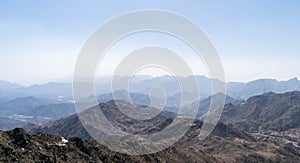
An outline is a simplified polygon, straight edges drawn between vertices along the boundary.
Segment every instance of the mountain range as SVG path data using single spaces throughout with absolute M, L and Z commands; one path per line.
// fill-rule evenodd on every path
M 36 84 L 29 86 L 24 86 L 14 83 L 4 81 L 0 81 L 0 116 L 4 121 L 8 119 L 10 125 L 2 125 L 1 129 L 13 129 L 12 127 L 21 127 L 18 125 L 24 122 L 26 123 L 43 124 L 69 115 L 75 113 L 75 106 L 70 103 L 73 103 L 72 87 L 72 83 L 62 83 L 52 82 L 44 84 Z M 173 112 L 177 112 L 180 101 L 182 97 L 190 101 L 197 100 L 201 102 L 200 105 L 198 117 L 204 115 L 207 110 L 210 103 L 211 89 L 211 79 L 203 76 L 177 77 L 184 83 L 189 83 L 195 77 L 197 80 L 200 87 L 200 96 L 196 99 L 192 98 L 194 90 L 195 91 L 193 87 L 189 88 L 190 92 L 188 91 L 181 92 L 175 77 L 171 76 L 152 77 L 150 76 L 137 76 L 133 77 L 129 86 L 129 90 L 116 90 L 113 95 L 119 97 L 116 99 L 122 99 L 140 106 L 144 105 L 147 106 L 151 105 L 156 107 L 166 105 L 165 110 Z M 253 96 L 269 92 L 280 93 L 297 90 L 300 90 L 300 81 L 296 78 L 285 81 L 279 81 L 271 79 L 261 79 L 245 83 L 241 82 L 230 82 L 226 83 L 227 89 L 226 96 L 237 101 L 245 100 Z M 108 77 L 96 79 L 95 88 L 98 103 L 107 102 L 113 99 L 113 96 L 111 90 L 111 78 Z M 154 85 L 163 88 L 167 95 L 165 104 L 163 98 L 159 97 L 150 96 L 149 92 Z M 126 81 L 131 77 L 116 77 L 119 82 Z M 224 82 L 214 79 L 212 80 L 221 85 Z M 126 98 L 127 93 L 131 99 Z M 15 126 L 12 120 L 15 120 Z M 61 109 L 64 111 L 57 111 Z M 54 110 L 50 108 L 56 108 Z
M 246 99 L 253 96 L 258 95 L 269 92 L 280 93 L 291 91 L 300 91 L 300 81 L 296 78 L 291 79 L 286 81 L 278 81 L 274 79 L 260 79 L 248 82 L 229 82 L 225 83 L 222 81 L 215 79 L 211 79 L 207 77 L 203 76 L 199 76 L 179 77 L 169 76 L 165 75 L 165 76 L 156 77 L 146 76 L 136 76 L 132 78 L 128 91 L 134 93 L 150 94 L 148 93 L 154 86 L 158 86 L 164 89 L 168 97 L 174 96 L 179 93 L 180 88 L 177 82 L 177 78 L 184 83 L 189 83 L 193 80 L 196 79 L 200 88 L 200 92 L 201 98 L 206 98 L 212 95 L 211 92 L 211 80 L 215 81 L 217 85 L 222 84 L 226 84 L 227 89 L 226 94 L 236 99 Z M 39 98 L 45 98 L 54 100 L 58 100 L 64 102 L 72 100 L 72 83 L 64 83 L 52 82 L 44 84 L 36 84 L 28 86 L 22 86 L 17 84 L 4 81 L 0 81 L 0 102 L 11 100 L 20 97 L 33 96 Z M 97 95 L 111 93 L 111 78 L 100 78 L 95 81 L 95 90 Z M 115 77 L 119 82 L 126 81 L 131 77 L 124 76 L 126 77 Z M 195 91 L 193 87 L 187 89 L 190 91 Z M 189 94 L 186 91 L 185 94 Z
M 254 134 L 259 132 L 256 130 L 251 131 L 239 126 L 241 125 L 239 124 L 230 123 L 234 116 L 228 116 L 227 107 L 239 106 L 246 102 L 254 105 L 258 99 L 264 100 L 264 95 L 275 100 L 283 95 L 274 96 L 273 98 L 271 92 L 257 97 L 250 98 L 249 100 L 236 103 L 228 103 L 224 109 L 225 110 L 221 120 L 217 125 L 209 137 L 202 141 L 197 138 L 197 136 L 203 123 L 201 120 L 195 120 L 192 126 L 185 135 L 173 146 L 165 151 L 165 152 L 174 147 L 187 155 L 192 157 L 196 154 L 200 155 L 204 154 L 215 159 L 211 162 L 243 162 L 247 161 L 264 162 L 274 162 L 279 161 L 298 162 L 300 159 L 300 149 L 293 141 L 287 142 L 281 142 L 263 138 Z M 99 108 L 104 112 L 107 118 L 113 125 L 118 127 L 124 131 L 134 134 L 150 134 L 158 132 L 170 124 L 175 116 L 174 113 L 169 112 L 165 112 L 156 117 L 156 118 L 145 121 L 138 121 L 125 116 L 118 111 L 115 101 L 110 101 L 108 102 L 99 104 Z M 91 141 L 93 139 L 86 131 L 81 124 L 78 117 L 75 113 L 74 115 L 47 124 L 30 130 L 30 133 L 44 133 L 66 137 L 79 137 L 85 140 Z M 118 101 L 123 104 L 122 106 L 129 108 L 136 107 L 124 101 Z M 85 111 L 85 114 L 94 114 L 93 110 L 98 109 L 98 106 Z M 291 96 L 288 94 L 299 94 L 299 92 L 290 92 L 284 94 L 284 96 Z M 261 122 L 262 125 L 266 124 L 270 121 L 261 121 L 259 117 L 257 121 Z M 263 105 L 261 109 L 267 109 L 271 104 L 267 105 Z M 291 99 L 298 102 L 300 98 L 296 96 L 296 97 Z M 292 140 L 287 137 L 281 137 L 287 140 Z M 268 116 L 269 112 L 264 112 L 265 116 Z M 291 127 L 297 129 L 297 125 Z M 194 158 L 192 159 L 195 161 L 198 159 Z M 260 131 L 264 131 L 263 127 Z M 276 119 L 280 117 L 273 117 Z M 234 110 L 239 108 L 233 108 Z
M 38 161 L 46 160 L 51 161 L 71 162 L 79 159 L 84 162 L 89 161 L 134 162 L 162 162 L 166 161 L 183 162 L 300 162 L 300 91 L 300 82 L 296 78 L 286 81 L 278 81 L 270 79 L 261 79 L 247 83 L 233 82 L 226 83 L 227 87 L 227 94 L 219 93 L 210 95 L 210 79 L 203 76 L 196 76 L 201 88 L 200 97 L 194 98 L 192 96 L 194 90 L 190 87 L 190 91 L 182 92 L 178 91 L 174 78 L 170 76 L 155 77 L 143 77 L 135 80 L 130 86 L 130 90 L 118 90 L 112 93 L 108 90 L 100 91 L 96 89 L 97 95 L 89 97 L 86 101 L 96 99 L 99 104 L 93 107 L 89 107 L 79 114 L 91 117 L 100 108 L 109 122 L 123 131 L 136 135 L 146 135 L 156 133 L 174 123 L 179 125 L 190 117 L 177 115 L 181 97 L 188 99 L 188 103 L 184 103 L 183 108 L 197 107 L 198 113 L 191 127 L 178 142 L 165 150 L 154 154 L 142 156 L 133 156 L 117 153 L 100 144 L 85 130 L 76 112 L 71 90 L 71 85 L 67 83 L 49 83 L 45 85 L 36 85 L 25 87 L 14 83 L 2 82 L 0 84 L 4 83 L 0 91 L 0 130 L 7 130 L 0 132 L 0 162 L 26 161 L 34 159 Z M 225 96 L 225 105 L 219 122 L 211 134 L 204 140 L 199 140 L 197 136 L 208 113 L 213 98 L 220 102 Z M 148 93 L 155 84 L 166 89 L 166 106 L 162 109 L 152 107 L 153 102 L 157 104 L 163 103 L 163 99 Z M 142 120 L 135 119 L 121 112 L 118 106 L 120 106 L 131 114 L 137 116 L 144 116 Z M 108 87 L 109 79 L 100 82 L 97 86 Z M 189 82 L 192 77 L 180 78 L 185 82 Z M 126 77 L 118 79 L 126 81 Z M 174 120 L 179 116 L 179 121 Z M 217 81 L 220 85 L 223 81 Z M 118 98 L 113 99 L 113 95 Z M 194 105 L 199 102 L 199 106 Z

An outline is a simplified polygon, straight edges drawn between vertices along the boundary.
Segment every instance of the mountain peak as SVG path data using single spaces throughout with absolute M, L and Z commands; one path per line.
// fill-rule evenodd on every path
M 288 80 L 289 81 L 299 81 L 297 77 L 295 77 Z

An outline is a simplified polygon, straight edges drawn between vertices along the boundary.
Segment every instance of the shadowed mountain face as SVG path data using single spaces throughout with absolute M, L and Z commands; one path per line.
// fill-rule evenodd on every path
M 188 160 L 195 162 L 203 162 L 203 157 L 210 161 L 216 162 L 221 161 L 231 162 L 235 161 L 239 162 L 252 161 L 262 162 L 275 161 L 293 161 L 300 160 L 300 151 L 292 145 L 278 144 L 270 142 L 264 142 L 242 131 L 237 130 L 222 123 L 218 123 L 211 135 L 203 141 L 199 140 L 197 136 L 200 132 L 202 121 L 196 119 L 190 129 L 176 144 L 165 150 L 154 155 L 147 155 L 146 157 L 151 160 L 161 153 L 167 153 L 168 157 L 172 157 L 167 160 L 175 158 L 174 162 L 189 162 Z M 174 117 L 174 114 L 169 112 L 165 112 L 154 118 L 147 120 L 140 121 L 132 119 L 121 113 L 117 108 L 114 101 L 100 104 L 99 107 L 92 108 L 85 111 L 85 114 L 92 114 L 95 110 L 100 108 L 111 123 L 124 131 L 134 134 L 151 134 L 160 131 L 171 123 Z M 68 117 L 31 130 L 31 133 L 46 133 L 68 137 L 79 137 L 88 140 L 93 140 L 83 127 L 81 124 L 77 115 L 73 115 Z M 132 108 L 133 106 L 125 101 L 121 101 L 123 107 Z M 174 156 L 173 155 L 187 156 L 191 159 L 179 159 L 178 156 Z M 180 154 L 176 152 L 180 150 Z M 164 161 L 163 159 L 158 162 Z

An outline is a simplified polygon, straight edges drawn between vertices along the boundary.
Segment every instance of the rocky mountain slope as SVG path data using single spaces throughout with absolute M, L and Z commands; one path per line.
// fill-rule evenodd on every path
M 283 137 L 288 138 L 295 141 L 300 142 L 299 135 L 300 137 L 300 92 L 296 91 L 281 94 L 269 93 L 257 96 L 252 97 L 245 101 L 235 105 L 233 104 L 229 104 L 225 106 L 221 119 L 225 123 L 241 130 L 246 131 L 250 133 L 258 133 L 266 135 Z
M 129 117 L 123 113 L 119 110 L 117 105 L 116 105 L 115 101 L 110 101 L 108 102 L 99 104 L 99 107 L 95 106 L 83 112 L 83 114 L 87 115 L 91 114 L 92 116 L 96 110 L 100 108 L 108 120 L 113 124 L 119 127 L 124 131 L 129 132 L 146 132 L 148 127 L 153 129 L 151 130 L 158 130 L 162 129 L 172 122 L 173 118 L 177 115 L 171 112 L 162 112 L 158 115 L 156 117 L 145 120 L 137 120 Z M 76 136 L 85 139 L 91 139 L 89 134 L 85 130 L 81 123 L 77 114 L 75 114 L 62 119 L 57 121 L 51 122 L 40 127 L 32 129 L 30 132 L 33 133 L 41 132 L 46 133 L 64 136 L 67 137 L 71 137 Z M 132 110 L 133 108 L 142 110 L 145 108 L 140 107 L 136 107 L 123 100 L 118 100 L 118 105 L 122 105 L 123 108 L 127 110 Z M 142 114 L 146 112 L 146 110 L 143 112 L 139 112 Z M 153 108 L 147 108 L 150 109 L 155 109 Z
M 168 161 L 173 162 L 219 162 L 216 158 L 207 155 L 202 152 L 189 151 L 189 150 L 182 148 L 172 147 L 160 152 L 154 154 L 141 156 L 131 156 L 115 152 L 100 144 L 94 141 L 83 141 L 78 138 L 67 138 L 43 134 L 30 135 L 21 129 L 13 129 L 15 130 L 4 132 L 0 132 L 0 162 L 123 162 L 164 162 Z
M 300 160 L 300 150 L 291 144 L 280 144 L 260 139 L 237 129 L 230 127 L 222 123 L 218 123 L 212 134 L 209 137 L 202 141 L 198 139 L 197 135 L 199 134 L 202 124 L 202 120 L 195 120 L 194 123 L 190 129 L 177 143 L 167 150 L 162 151 L 162 153 L 167 153 L 171 150 L 172 151 L 166 160 L 175 158 L 175 162 L 203 162 L 203 157 L 208 159 L 204 161 L 221 162 L 246 162 L 250 161 L 259 162 L 274 162 L 278 161 L 299 162 Z M 114 101 L 100 104 L 100 107 L 110 122 L 124 131 L 136 134 L 149 134 L 159 131 L 170 124 L 173 120 L 174 116 L 173 113 L 168 112 L 161 114 L 155 118 L 147 120 L 141 121 L 134 120 L 122 114 L 118 111 Z M 83 127 L 80 122 L 77 115 L 73 115 L 66 118 L 48 124 L 42 127 L 35 128 L 31 130 L 31 133 L 45 133 L 57 135 L 65 137 L 79 137 L 88 140 L 93 140 Z M 172 156 L 172 154 L 181 156 L 180 157 L 184 158 L 182 155 L 188 156 L 193 159 L 189 161 L 187 159 L 177 159 L 178 156 Z M 123 107 L 133 107 L 132 105 L 125 102 L 123 102 Z M 98 107 L 95 107 L 87 110 L 87 113 L 91 112 Z M 156 153 L 155 155 L 146 155 L 149 157 L 156 157 Z M 202 157 L 202 160 L 198 160 L 197 156 Z M 160 159 L 158 162 L 164 161 L 164 159 Z M 178 154 L 177 151 L 181 151 Z
M 137 156 L 130 156 L 125 154 L 121 154 L 113 151 L 95 141 L 84 141 L 77 137 L 69 138 L 44 134 L 37 134 L 31 135 L 20 129 L 15 129 L 11 131 L 0 132 L 0 162 L 29 162 L 33 161 L 54 162 L 250 162 L 300 162 L 300 152 L 292 147 L 271 143 L 254 141 L 251 137 L 243 137 L 245 134 L 236 134 L 236 131 L 221 125 L 213 132 L 213 134 L 203 141 L 197 139 L 201 125 L 201 121 L 197 121 L 195 124 L 179 142 L 164 150 L 154 154 Z

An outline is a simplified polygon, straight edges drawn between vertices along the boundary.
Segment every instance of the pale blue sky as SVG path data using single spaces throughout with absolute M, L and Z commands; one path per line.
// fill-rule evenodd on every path
M 68 1 L 38 0 L 9 0 L 0 2 L 0 80 L 7 80 L 22 83 L 36 83 L 62 79 L 72 75 L 75 62 L 81 47 L 90 34 L 101 24 L 113 17 L 132 10 L 151 9 L 161 9 L 176 12 L 189 18 L 199 25 L 209 36 L 215 45 L 223 62 L 226 79 L 230 81 L 247 81 L 259 78 L 273 78 L 284 80 L 294 77 L 300 78 L 300 57 L 299 53 L 300 49 L 300 1 L 245 0 L 225 1 L 199 1 L 151 0 L 143 1 L 139 0 L 131 1 L 80 1 L 72 0 Z

